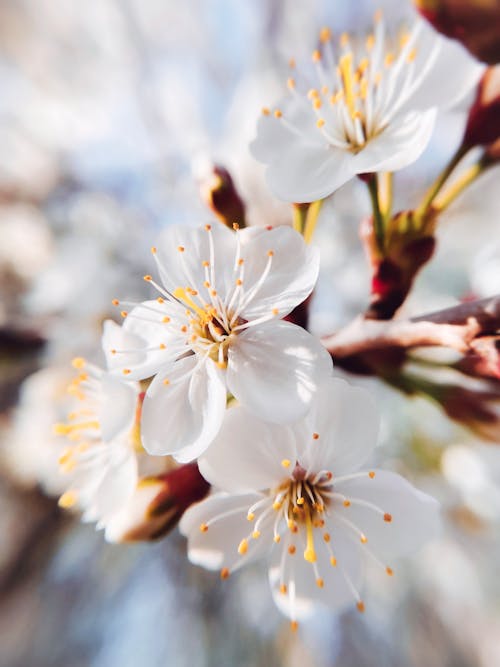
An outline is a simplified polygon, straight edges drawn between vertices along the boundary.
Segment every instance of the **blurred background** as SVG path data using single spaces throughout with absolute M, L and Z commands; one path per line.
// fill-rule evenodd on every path
M 205 222 L 211 215 L 201 196 L 214 161 L 228 168 L 246 204 L 250 224 L 290 223 L 290 207 L 274 200 L 264 185 L 262 169 L 247 152 L 260 109 L 282 96 L 289 58 L 306 56 L 314 47 L 319 28 L 369 30 L 374 10 L 381 6 L 396 25 L 410 17 L 410 4 L 396 0 L 375 3 L 369 0 L 183 0 L 87 0 L 0 0 L 0 609 L 0 667 L 274 666 L 497 667 L 500 663 L 500 457 L 498 420 L 487 441 L 447 419 L 439 407 L 421 398 L 409 400 L 375 380 L 362 380 L 378 396 L 384 423 L 376 460 L 399 471 L 441 501 L 445 519 L 442 537 L 400 567 L 392 581 L 369 572 L 366 614 L 318 615 L 293 636 L 272 602 L 264 566 L 242 572 L 228 583 L 187 563 L 184 540 L 175 531 L 158 544 L 106 545 L 102 534 L 57 507 L 57 496 L 66 485 L 56 469 L 60 445 L 52 439 L 52 425 L 65 410 L 64 388 L 72 373 L 68 362 L 77 354 L 98 360 L 102 319 L 116 316 L 110 303 L 115 296 L 143 298 L 151 244 L 160 228 L 174 222 Z M 404 313 L 422 313 L 500 291 L 500 240 L 498 230 L 498 168 L 493 168 L 449 208 L 440 227 L 437 254 L 418 279 Z M 315 333 L 331 333 L 365 308 L 369 298 L 369 273 L 358 236 L 359 221 L 369 210 L 369 199 L 360 181 L 343 187 L 323 208 L 317 234 L 322 249 L 322 271 L 312 310 L 311 326 Z M 456 148 L 466 119 L 467 105 L 440 118 L 430 146 L 416 164 L 396 175 L 396 206 L 411 207 Z

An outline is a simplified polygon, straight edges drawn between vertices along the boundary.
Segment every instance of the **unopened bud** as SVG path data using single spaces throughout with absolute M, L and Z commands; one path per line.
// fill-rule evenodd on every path
M 500 138 L 500 65 L 486 69 L 479 86 L 476 99 L 470 110 L 464 137 L 464 141 L 468 146 L 482 145 L 486 146 L 492 144 Z
M 202 179 L 200 187 L 202 196 L 205 202 L 218 218 L 228 227 L 232 228 L 236 225 L 242 229 L 245 225 L 245 207 L 243 202 L 237 191 L 232 178 L 228 171 L 222 166 L 214 165 L 208 175 Z
M 195 462 L 178 467 L 164 474 L 141 479 L 132 498 L 122 511 L 112 516 L 106 523 L 106 539 L 111 542 L 119 542 L 152 541 L 164 536 L 175 527 L 185 511 L 193 504 L 203 499 L 208 492 L 210 486 L 201 475 Z

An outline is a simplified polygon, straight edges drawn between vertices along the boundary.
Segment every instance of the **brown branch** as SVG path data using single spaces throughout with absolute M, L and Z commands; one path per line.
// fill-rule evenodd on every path
M 344 358 L 370 351 L 391 348 L 408 348 L 426 346 L 438 346 L 451 348 L 461 352 L 467 352 L 471 343 L 478 335 L 495 333 L 500 327 L 500 295 L 491 298 L 465 303 L 455 307 L 407 320 L 378 321 L 359 318 L 337 333 L 323 338 L 323 343 L 334 358 Z

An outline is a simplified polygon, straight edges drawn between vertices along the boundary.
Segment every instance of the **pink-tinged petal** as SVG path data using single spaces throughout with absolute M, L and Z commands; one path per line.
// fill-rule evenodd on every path
M 245 261 L 243 289 L 245 293 L 255 293 L 254 298 L 241 310 L 241 316 L 247 320 L 273 314 L 283 317 L 309 296 L 315 286 L 319 270 L 319 249 L 306 244 L 302 236 L 290 227 L 282 226 L 271 229 L 260 229 L 255 231 L 247 229 L 241 231 L 242 257 Z M 267 273 L 267 268 L 270 263 L 270 268 Z M 266 274 L 265 280 L 261 279 Z
M 369 141 L 366 145 L 353 159 L 353 163 L 356 173 L 369 173 L 379 171 L 395 171 L 403 168 L 414 162 L 424 151 L 431 137 L 435 125 L 436 111 L 430 110 L 423 112 L 411 112 L 396 116 L 385 129 L 377 136 Z
M 282 464 L 282 460 L 296 461 L 296 445 L 294 435 L 290 428 L 260 421 L 244 408 L 237 406 L 227 410 L 221 430 L 208 450 L 199 461 L 200 472 L 210 483 L 227 492 L 242 493 L 250 491 L 257 491 L 275 487 L 286 474 Z
M 131 429 L 134 422 L 138 395 L 139 395 L 139 385 L 132 382 L 126 382 L 109 374 L 104 374 L 100 381 L 101 386 L 102 398 L 99 403 L 98 414 L 101 430 L 101 436 L 104 441 L 109 441 L 120 434 Z
M 110 320 L 104 321 L 102 344 L 110 372 L 117 374 L 123 374 L 127 380 L 140 380 L 154 375 L 162 366 L 178 356 L 182 352 L 184 343 L 178 332 L 173 330 L 172 321 L 168 324 L 161 322 L 166 313 L 160 313 L 156 315 L 148 309 L 151 307 L 161 309 L 156 301 L 149 301 L 131 310 L 122 326 Z
M 222 373 L 210 359 L 200 362 L 196 356 L 192 355 L 169 365 L 156 376 L 148 389 L 143 403 L 141 427 L 141 435 L 144 447 L 152 455 L 173 455 L 179 462 L 186 462 L 194 459 L 208 447 L 220 429 L 226 405 L 226 390 Z
M 332 372 L 331 358 L 319 341 L 301 328 L 285 321 L 272 321 L 264 324 L 250 327 L 237 336 L 229 349 L 228 357 L 227 382 L 230 392 L 250 411 L 262 419 L 276 423 L 288 423 L 299 420 L 306 412 L 319 386 Z
M 301 465 L 311 470 L 329 469 L 336 476 L 357 470 L 370 457 L 377 440 L 379 425 L 379 413 L 374 399 L 367 390 L 350 384 L 342 378 L 330 377 L 321 385 L 305 419 L 294 427 L 297 439 L 301 444 L 298 454 Z M 303 436 L 299 439 L 298 431 L 303 431 Z
M 355 590 L 359 593 L 362 581 L 363 569 L 360 547 L 348 538 L 344 530 L 340 528 L 330 535 L 330 540 L 327 545 L 323 537 L 324 531 L 314 529 L 314 539 L 317 569 L 303 557 L 304 547 L 303 541 L 295 536 L 286 535 L 279 544 L 274 546 L 269 573 L 269 578 L 274 600 L 278 607 L 285 615 L 294 620 L 305 618 L 320 606 L 339 611 L 349 606 L 354 606 L 358 600 Z M 288 549 L 291 543 L 296 549 L 294 555 L 289 555 Z
M 312 202 L 327 197 L 351 179 L 356 173 L 353 163 L 353 155 L 349 152 L 330 147 L 326 143 L 322 146 L 313 146 L 294 140 L 276 156 L 275 160 L 269 165 L 266 174 L 267 183 L 275 196 L 282 200 L 299 203 Z
M 191 507 L 184 513 L 179 526 L 181 533 L 188 538 L 188 557 L 191 562 L 210 570 L 227 569 L 227 575 L 267 553 L 272 543 L 272 529 L 269 523 L 262 527 L 259 539 L 252 539 L 252 525 L 247 518 L 248 509 L 263 497 L 259 494 L 231 495 L 217 493 Z M 240 548 L 241 541 L 247 539 L 247 550 Z
M 215 284 L 210 287 L 224 295 L 230 284 L 236 248 L 236 241 L 235 234 L 225 226 L 216 222 L 211 225 L 196 227 L 192 227 L 181 225 L 170 225 L 161 234 L 157 243 L 155 257 L 157 261 L 162 285 L 172 292 L 179 287 L 184 288 L 189 287 L 198 291 L 204 300 L 210 301 L 203 286 L 206 279 L 204 262 L 211 262 L 215 267 Z M 212 244 L 213 254 L 210 249 Z
M 389 559 L 412 553 L 427 541 L 433 539 L 438 532 L 440 523 L 439 506 L 436 500 L 418 490 L 402 477 L 389 471 L 375 470 L 373 478 L 367 474 L 361 478 L 353 479 L 349 481 L 334 483 L 334 491 L 343 494 L 352 503 L 346 508 L 341 501 L 336 501 L 335 512 L 352 522 L 367 538 L 367 545 L 378 557 Z M 374 504 L 379 510 L 357 503 L 356 500 Z

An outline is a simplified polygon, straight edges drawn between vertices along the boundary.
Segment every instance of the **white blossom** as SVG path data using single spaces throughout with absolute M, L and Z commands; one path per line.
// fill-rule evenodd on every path
M 144 447 L 150 454 L 173 454 L 180 462 L 194 459 L 209 445 L 219 430 L 225 412 L 227 391 L 254 414 L 272 422 L 288 422 L 304 416 L 320 381 L 331 373 L 331 360 L 321 344 L 303 329 L 281 319 L 310 294 L 316 282 L 319 260 L 317 249 L 307 246 L 300 235 L 289 227 L 247 229 L 232 231 L 219 224 L 202 228 L 167 227 L 153 252 L 161 282 L 149 275 L 144 277 L 161 293 L 157 299 L 131 305 L 133 310 L 121 312 L 125 319 L 122 327 L 110 321 L 105 323 L 103 344 L 110 369 L 135 380 L 155 376 L 145 395 L 141 430 Z
M 61 454 L 59 460 L 61 471 L 69 477 L 67 489 L 58 502 L 63 508 L 76 507 L 83 511 L 83 521 L 98 521 L 98 528 L 103 527 L 124 507 L 128 505 L 135 492 L 138 480 L 137 452 L 141 450 L 139 420 L 142 398 L 138 383 L 125 381 L 106 372 L 78 357 L 73 363 L 80 372 L 68 388 L 78 404 L 75 410 L 68 414 L 67 421 L 54 426 L 55 433 L 66 437 L 70 444 Z
M 267 165 L 267 181 L 274 194 L 282 200 L 294 202 L 309 202 L 325 198 L 357 174 L 370 172 L 399 170 L 415 161 L 425 149 L 433 131 L 437 110 L 451 107 L 463 98 L 478 81 L 483 69 L 458 43 L 440 36 L 422 20 L 417 20 L 411 30 L 400 34 L 398 39 L 392 39 L 387 35 L 383 18 L 377 15 L 373 34 L 362 40 L 343 34 L 334 46 L 329 29 L 323 29 L 320 34 L 321 49 L 314 51 L 312 70 L 302 69 L 287 81 L 290 94 L 272 111 L 265 107 L 257 129 L 257 136 L 251 147 L 255 157 Z
M 222 578 L 258 557 L 270 555 L 269 577 L 274 598 L 279 608 L 296 624 L 297 619 L 306 616 L 319 604 L 338 610 L 354 604 L 363 612 L 364 604 L 360 596 L 364 559 L 372 559 L 392 577 L 394 557 L 412 553 L 436 532 L 438 521 L 437 502 L 418 491 L 396 473 L 380 470 L 359 470 L 371 453 L 378 431 L 378 413 L 368 393 L 337 378 L 331 378 L 322 386 L 307 417 L 291 426 L 280 426 L 258 421 L 242 407 L 230 408 L 219 435 L 199 463 L 202 474 L 220 490 L 185 513 L 179 528 L 189 539 L 188 554 L 191 561 L 210 569 L 220 569 Z

